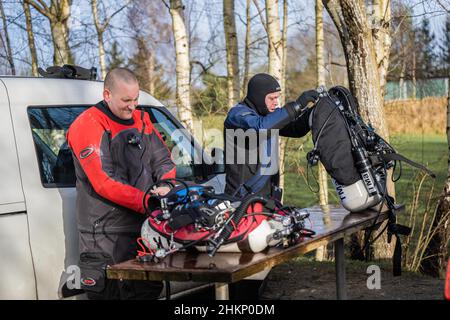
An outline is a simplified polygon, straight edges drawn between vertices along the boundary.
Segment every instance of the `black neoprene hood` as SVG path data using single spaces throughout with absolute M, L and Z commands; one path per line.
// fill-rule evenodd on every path
M 260 73 L 255 75 L 249 80 L 248 85 L 247 95 L 245 100 L 249 101 L 251 103 L 251 107 L 254 107 L 259 114 L 263 115 L 267 115 L 269 112 L 265 103 L 265 99 L 266 95 L 275 92 L 281 91 L 281 87 L 278 81 L 272 76 L 268 74 L 264 73 Z

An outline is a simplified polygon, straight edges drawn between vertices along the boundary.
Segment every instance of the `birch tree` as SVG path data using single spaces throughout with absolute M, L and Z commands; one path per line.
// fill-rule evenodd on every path
M 104 34 L 114 16 L 115 16 L 128 6 L 128 4 L 134 0 L 128 0 L 125 4 L 108 16 L 106 13 L 103 15 L 107 16 L 102 22 L 99 12 L 99 4 L 97 0 L 90 0 L 91 7 L 95 29 L 96 29 L 98 44 L 99 59 L 99 63 L 102 79 L 104 79 L 107 73 L 106 60 L 105 46 L 104 39 Z
M 24 11 L 26 23 L 26 29 L 31 59 L 32 75 L 36 77 L 39 75 L 38 72 L 38 61 L 35 42 L 31 14 L 30 6 L 27 2 L 23 1 L 22 4 Z
M 184 7 L 181 0 L 170 0 L 170 8 L 169 8 L 172 19 L 172 26 L 174 37 L 174 41 L 176 56 L 176 98 L 179 116 L 180 120 L 187 129 L 193 131 L 193 120 L 190 95 L 190 69 L 189 50 L 188 39 L 185 22 L 183 17 Z
M 74 62 L 73 56 L 69 44 L 69 31 L 68 20 L 70 16 L 72 0 L 56 0 L 52 1 L 49 7 L 44 0 L 23 0 L 28 4 L 38 11 L 41 14 L 47 18 L 50 24 L 51 34 L 54 48 L 53 61 L 54 65 L 73 64 Z
M 282 83 L 281 84 L 284 89 L 284 96 L 286 97 L 286 80 L 287 58 L 287 41 L 288 19 L 288 0 L 283 0 L 283 14 L 282 35 L 282 75 L 281 79 Z
M 323 14 L 323 5 L 321 0 L 316 0 L 315 8 L 316 24 L 316 65 L 317 87 L 325 85 L 325 74 L 324 51 L 324 37 Z M 328 178 L 327 173 L 324 167 L 319 161 L 318 170 L 319 198 L 319 204 L 324 212 L 328 212 Z M 327 251 L 327 245 L 320 247 L 316 250 L 316 261 L 322 261 L 326 259 Z
M 91 0 L 91 6 L 94 24 L 96 30 L 98 43 L 99 61 L 100 70 L 101 74 L 101 78 L 104 79 L 106 75 L 106 61 L 104 45 L 104 40 L 103 38 L 105 29 L 107 24 L 106 23 L 104 24 L 100 23 L 98 13 L 98 5 L 97 0 Z
M 374 40 L 375 53 L 379 76 L 381 97 L 384 97 L 386 83 L 388 71 L 391 42 L 390 26 L 391 16 L 391 0 L 373 0 L 372 7 L 372 11 L 369 15 L 370 23 L 372 32 L 372 36 Z
M 167 52 L 172 52 L 171 44 L 172 34 L 173 34 L 171 17 L 167 15 L 156 15 L 155 12 L 160 12 L 166 9 L 163 2 L 150 0 L 142 0 L 138 1 L 133 1 L 127 8 L 126 16 L 129 23 L 130 33 L 129 31 L 130 38 L 129 47 L 136 49 L 128 61 L 129 68 L 134 71 L 142 89 L 146 91 L 156 98 L 164 101 L 170 98 L 172 91 L 166 80 L 165 76 L 171 69 L 171 64 L 175 60 L 170 61 Z M 150 28 L 142 28 L 143 25 L 153 26 Z
M 279 80 L 281 87 L 281 97 L 280 102 L 283 106 L 285 99 L 285 92 L 286 94 L 283 66 L 283 50 L 284 46 L 283 41 L 284 41 L 282 32 L 280 27 L 279 6 L 279 0 L 265 0 L 266 12 L 266 24 L 261 16 L 262 23 L 266 30 L 268 38 L 268 73 Z M 285 154 L 287 142 L 286 138 L 280 138 L 279 162 L 280 166 L 279 170 L 280 174 L 280 180 L 279 182 L 281 189 L 284 185 L 284 170 Z M 257 3 L 255 0 L 254 2 L 258 9 Z M 287 0 L 284 0 L 287 6 Z
M 243 98 L 245 94 L 247 86 L 249 80 L 250 58 L 251 33 L 251 4 L 250 0 L 246 0 L 246 27 L 245 40 L 244 55 L 243 74 L 243 78 L 240 96 Z
M 8 25 L 4 10 L 3 4 L 3 0 L 0 0 L 0 13 L 2 21 L 4 34 L 4 42 L 3 46 L 5 47 L 6 51 L 6 58 L 10 67 L 11 71 L 11 74 L 14 75 L 16 74 L 15 66 L 12 52 L 11 43 L 8 30 Z
M 238 45 L 236 28 L 235 19 L 234 0 L 223 0 L 223 15 L 226 46 L 227 74 L 228 108 L 232 108 L 239 100 L 239 88 L 240 84 L 239 73 L 239 68 Z
M 316 14 L 316 65 L 317 83 L 317 87 L 321 86 L 325 86 L 325 74 L 324 51 L 324 38 L 323 15 L 323 5 L 321 0 L 316 0 L 316 4 L 315 8 Z M 323 165 L 320 162 L 318 170 L 319 172 L 318 178 L 319 182 L 319 202 L 320 206 L 325 207 L 328 205 L 328 180 L 327 173 Z
M 283 91 L 284 89 L 284 79 L 282 79 L 283 73 L 283 42 L 281 30 L 280 25 L 280 19 L 278 11 L 279 9 L 279 4 L 278 0 L 266 0 L 266 15 L 267 23 L 268 45 L 268 72 L 273 76 L 279 80 Z M 284 99 L 284 95 L 282 93 L 282 99 Z

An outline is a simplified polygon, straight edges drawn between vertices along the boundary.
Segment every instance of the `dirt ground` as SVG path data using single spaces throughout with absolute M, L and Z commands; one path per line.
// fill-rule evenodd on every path
M 347 290 L 348 299 L 363 300 L 442 300 L 444 292 L 444 280 L 409 272 L 403 271 L 401 277 L 393 277 L 391 266 L 386 263 L 380 264 L 346 260 L 346 268 Z M 307 260 L 296 260 L 273 268 L 268 277 L 265 288 L 262 293 L 261 299 L 282 300 L 301 300 L 336 299 L 335 271 L 333 262 L 318 262 Z M 367 267 L 374 264 L 380 266 L 380 289 L 369 290 L 367 286 L 367 280 L 374 272 L 367 273 Z

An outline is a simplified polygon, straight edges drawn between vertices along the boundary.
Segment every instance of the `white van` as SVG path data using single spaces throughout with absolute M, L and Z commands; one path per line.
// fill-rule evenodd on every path
M 66 281 L 71 274 L 66 271 L 77 264 L 79 258 L 78 247 L 78 235 L 75 210 L 75 178 L 70 153 L 65 142 L 65 134 L 71 123 L 82 111 L 102 100 L 103 83 L 98 81 L 43 78 L 11 77 L 1 76 L 0 81 L 0 157 L 0 299 L 52 299 L 65 298 L 80 291 L 67 290 Z M 201 148 L 188 133 L 185 139 L 172 140 L 173 131 L 183 127 L 172 114 L 158 101 L 147 93 L 140 91 L 140 104 L 150 115 L 151 119 L 171 148 L 175 143 L 184 154 L 182 163 L 177 165 L 177 177 L 215 186 L 216 192 L 223 192 L 224 187 L 223 167 L 209 165 L 195 164 L 194 158 L 204 156 Z

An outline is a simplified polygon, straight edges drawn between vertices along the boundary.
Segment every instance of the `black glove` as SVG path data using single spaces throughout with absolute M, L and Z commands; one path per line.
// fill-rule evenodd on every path
M 308 103 L 313 102 L 311 103 L 315 103 L 319 98 L 319 93 L 315 90 L 309 90 L 304 92 L 297 98 L 296 102 L 299 104 L 302 111 L 307 108 Z
M 295 119 L 301 115 L 307 108 L 308 103 L 311 102 L 315 103 L 318 98 L 319 100 L 319 95 L 317 91 L 315 90 L 309 90 L 304 92 L 294 101 L 286 103 L 284 107 L 288 112 L 291 119 Z
M 287 111 L 291 120 L 295 120 L 302 112 L 303 111 L 298 102 L 297 101 L 294 101 L 286 103 L 284 107 Z

